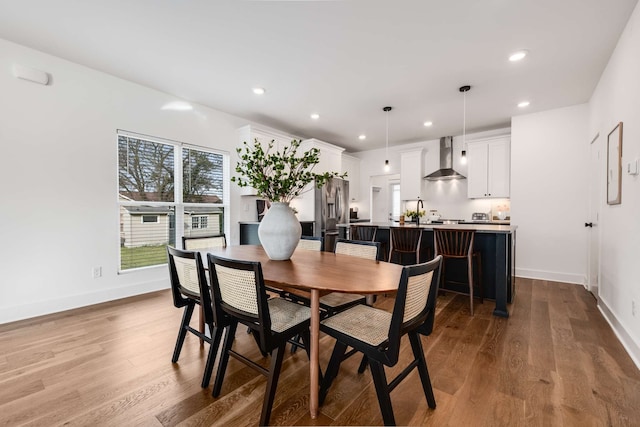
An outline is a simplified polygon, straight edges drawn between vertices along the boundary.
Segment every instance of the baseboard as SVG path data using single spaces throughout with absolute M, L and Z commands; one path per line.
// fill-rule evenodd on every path
M 636 366 L 640 369 L 640 345 L 634 341 L 634 340 L 624 327 L 618 320 L 614 313 L 609 308 L 605 301 L 601 298 L 598 298 L 598 308 L 611 327 L 614 332 Z
M 516 268 L 516 276 L 525 278 L 543 280 L 576 284 L 582 285 L 584 286 L 586 282 L 586 278 L 584 275 L 567 273 L 538 270 L 530 269 Z
M 108 289 L 56 299 L 51 299 L 17 306 L 3 307 L 0 311 L 0 324 L 7 323 L 68 310 L 119 299 L 165 289 L 168 289 L 170 285 L 168 279 L 145 282 L 128 286 Z

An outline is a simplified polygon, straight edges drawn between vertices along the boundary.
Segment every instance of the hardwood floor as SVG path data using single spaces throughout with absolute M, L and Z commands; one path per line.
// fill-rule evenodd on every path
M 509 320 L 492 316 L 493 302 L 476 303 L 475 317 L 468 316 L 468 297 L 450 294 L 439 296 L 435 331 L 423 341 L 437 404 L 435 411 L 428 408 L 415 371 L 391 393 L 394 410 L 398 425 L 469 426 L 508 426 L 529 425 L 552 426 L 640 426 L 640 374 L 597 309 L 594 298 L 580 286 L 519 278 Z M 164 291 L 0 326 L 0 425 L 157 426 L 194 425 L 244 426 L 257 424 L 266 379 L 231 358 L 220 398 L 211 398 L 211 388 L 199 388 L 207 351 L 193 335 L 188 336 L 178 364 L 170 363 L 181 314 L 172 304 L 169 291 Z M 382 421 L 370 373 L 357 374 L 358 357 L 345 361 L 316 421 L 308 416 L 308 363 L 304 350 L 286 355 L 270 421 L 274 425 L 380 425 Z M 333 343 L 330 337 L 322 336 L 321 367 L 325 369 Z M 236 344 L 260 356 L 250 336 L 238 333 Z M 400 364 L 388 371 L 389 378 L 400 370 L 409 358 L 410 346 L 405 337 Z M 392 300 L 382 298 L 376 305 L 390 309 Z

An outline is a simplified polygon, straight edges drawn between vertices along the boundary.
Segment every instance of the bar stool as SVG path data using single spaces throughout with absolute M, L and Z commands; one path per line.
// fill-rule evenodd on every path
M 414 264 L 413 263 L 405 264 L 403 261 L 403 254 L 415 254 L 415 264 L 420 263 L 420 250 L 422 234 L 422 229 L 418 228 L 390 228 L 390 241 L 389 262 L 393 262 L 393 254 L 396 253 L 399 255 L 399 264 L 406 265 Z
M 378 228 L 378 226 L 370 225 L 352 225 L 350 231 L 351 233 L 350 240 L 371 241 L 375 241 Z
M 470 300 L 470 315 L 474 316 L 474 310 L 473 299 L 474 295 L 473 290 L 474 286 L 473 271 L 473 260 L 477 258 L 478 270 L 478 284 L 481 303 L 483 302 L 482 268 L 480 251 L 474 251 L 474 244 L 475 230 L 434 229 L 435 255 L 443 255 L 443 260 L 441 274 L 441 285 L 445 284 L 445 268 L 447 259 L 467 259 L 467 270 Z M 441 286 L 440 290 L 447 290 Z

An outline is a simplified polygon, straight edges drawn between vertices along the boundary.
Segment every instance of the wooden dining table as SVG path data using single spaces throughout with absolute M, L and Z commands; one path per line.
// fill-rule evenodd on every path
M 201 249 L 204 260 L 208 252 L 229 259 L 252 261 L 257 261 L 261 263 L 264 279 L 267 285 L 278 288 L 291 288 L 308 293 L 311 303 L 310 334 L 310 414 L 313 419 L 317 418 L 318 412 L 319 376 L 320 297 L 331 292 L 366 294 L 378 294 L 394 292 L 397 290 L 403 266 L 395 264 L 321 251 L 297 250 L 289 260 L 283 261 L 270 260 L 261 246 L 247 245 L 240 245 L 223 248 Z

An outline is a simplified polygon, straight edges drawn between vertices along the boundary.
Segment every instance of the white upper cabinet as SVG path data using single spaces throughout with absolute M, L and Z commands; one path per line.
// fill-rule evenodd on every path
M 360 172 L 360 159 L 349 155 L 343 154 L 342 157 L 342 168 L 341 173 L 347 173 L 347 177 L 345 179 L 349 181 L 349 193 L 350 201 L 356 202 L 359 198 Z
M 423 166 L 423 148 L 404 152 L 400 154 L 401 171 L 400 169 L 400 192 L 401 200 L 417 200 L 418 198 L 422 198 Z
M 468 141 L 467 146 L 468 168 L 468 198 L 505 198 L 510 196 L 510 138 L 507 136 L 497 138 L 493 138 L 479 141 Z

